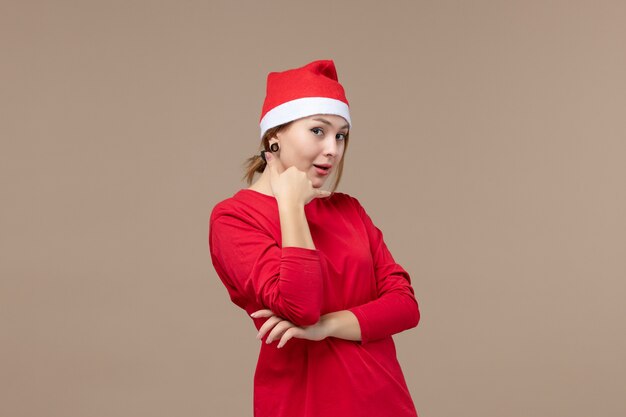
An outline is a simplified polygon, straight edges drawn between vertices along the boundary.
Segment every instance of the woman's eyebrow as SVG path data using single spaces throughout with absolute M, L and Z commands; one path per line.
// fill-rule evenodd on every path
M 331 124 L 328 120 L 321 118 L 314 118 L 310 120 L 312 120 L 319 121 L 324 123 L 330 126 L 332 126 L 332 122 Z M 349 128 L 349 124 L 347 124 L 343 126 L 339 129 Z

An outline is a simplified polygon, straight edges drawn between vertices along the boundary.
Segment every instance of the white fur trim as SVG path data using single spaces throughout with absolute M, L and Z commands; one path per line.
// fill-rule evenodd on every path
M 293 120 L 317 114 L 332 114 L 344 117 L 350 126 L 352 127 L 348 105 L 344 102 L 340 100 L 324 97 L 305 97 L 298 99 L 292 100 L 275 107 L 267 112 L 260 122 L 260 139 L 262 139 L 263 135 L 268 129 Z

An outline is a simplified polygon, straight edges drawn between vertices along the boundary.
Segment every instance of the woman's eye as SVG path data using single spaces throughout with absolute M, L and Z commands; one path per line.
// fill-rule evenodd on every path
M 311 131 L 312 131 L 317 135 L 318 130 L 319 131 L 323 132 L 323 129 L 319 128 L 315 127 L 317 128 L 312 128 Z M 340 133 L 339 135 L 343 137 L 339 140 L 345 140 L 346 134 Z

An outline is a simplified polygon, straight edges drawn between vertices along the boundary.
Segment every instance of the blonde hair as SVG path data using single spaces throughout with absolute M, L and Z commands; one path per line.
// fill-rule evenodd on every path
M 270 128 L 264 134 L 258 149 L 256 155 L 248 158 L 244 161 L 245 173 L 242 179 L 246 181 L 249 187 L 252 183 L 253 179 L 255 173 L 261 173 L 264 171 L 266 164 L 260 155 L 261 150 L 270 152 L 269 145 L 269 140 L 277 135 L 277 133 L 290 126 L 295 121 L 290 121 L 290 122 Z M 346 151 L 347 151 L 349 139 L 349 131 L 345 136 L 344 152 L 339 164 L 336 168 L 336 176 L 330 192 L 334 193 L 339 185 L 342 175 Z

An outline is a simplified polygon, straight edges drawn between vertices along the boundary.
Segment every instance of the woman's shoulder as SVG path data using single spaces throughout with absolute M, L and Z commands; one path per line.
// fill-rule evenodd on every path
M 217 202 L 212 208 L 210 218 L 211 222 L 223 215 L 227 215 L 244 218 L 270 212 L 276 207 L 276 202 L 275 198 L 250 189 L 240 189 L 232 195 Z
M 243 212 L 242 207 L 242 202 L 236 198 L 237 192 L 234 195 L 224 198 L 215 203 L 211 211 L 210 218 L 210 222 L 213 222 L 217 218 L 223 215 L 235 215 Z
M 360 207 L 360 203 L 357 197 L 353 195 L 347 193 L 341 192 L 334 192 L 331 196 L 340 204 L 348 204 L 355 207 Z

